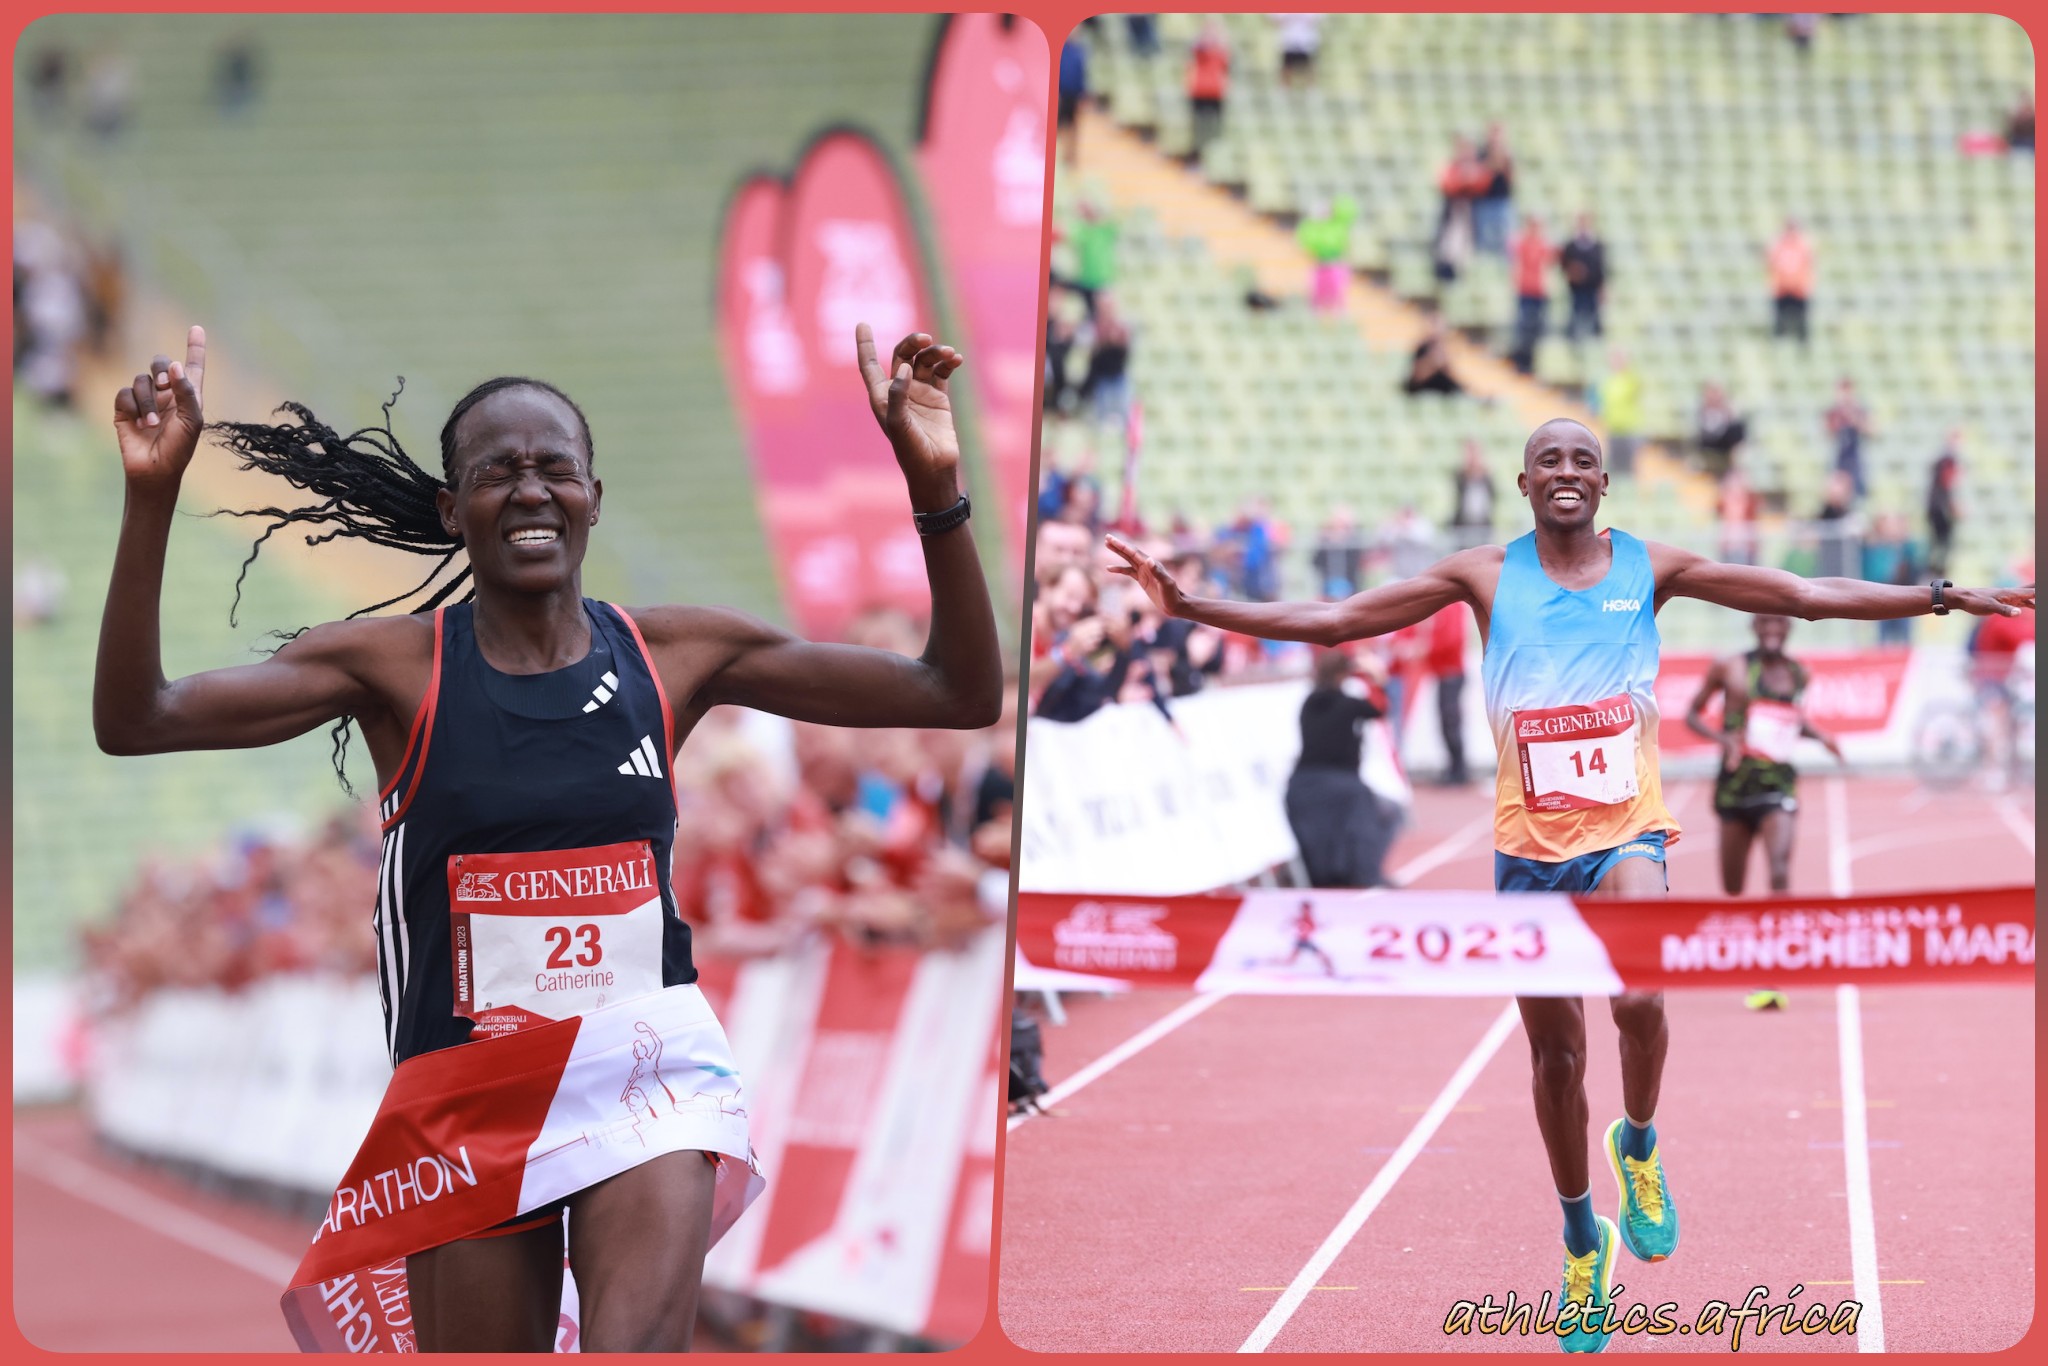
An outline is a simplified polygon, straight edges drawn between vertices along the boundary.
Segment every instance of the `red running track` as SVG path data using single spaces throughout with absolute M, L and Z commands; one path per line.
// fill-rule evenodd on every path
M 296 1352 L 278 1306 L 280 1295 L 318 1223 L 195 1191 L 183 1182 L 95 1151 L 86 1121 L 71 1108 L 15 1112 L 13 1129 L 14 1325 L 28 1343 L 49 1351 L 132 1352 L 139 1351 Z
M 1002 1326 L 1022 1347 L 1065 1351 L 1236 1351 L 1246 1343 L 1504 1010 L 1501 999 L 1225 997 L 1007 1136 L 999 1302 Z M 1884 1346 L 1889 1351 L 1991 1351 L 2017 1342 L 2033 1318 L 2034 999 L 2032 989 L 1937 987 L 1863 989 L 1853 1009 L 1862 1044 L 1870 1222 Z M 1800 1283 L 1799 1307 L 1855 1298 L 1838 998 L 1833 988 L 1792 991 L 1786 1012 L 1748 1012 L 1735 992 L 1702 989 L 1668 995 L 1672 1042 L 1658 1121 L 1667 1170 L 1684 1222 L 1681 1252 L 1657 1266 L 1621 1259 L 1622 1304 L 1674 1302 L 1684 1323 L 1713 1299 L 1737 1303 L 1756 1285 L 1778 1304 Z M 1517 1022 L 1433 1135 L 1270 1338 L 1271 1351 L 1556 1350 L 1538 1338 L 1444 1335 L 1444 1318 L 1456 1300 L 1554 1295 L 1560 1268 L 1559 1214 L 1530 1108 L 1526 1054 Z M 2032 796 L 1927 795 L 1898 780 L 1824 778 L 1806 783 L 1792 888 L 1813 892 L 2032 882 Z M 1389 866 L 1421 866 L 1416 886 L 1490 886 L 1489 811 L 1476 792 L 1425 791 Z M 1189 993 L 1138 993 L 1122 998 L 1069 998 L 1067 1026 L 1046 1028 L 1048 1078 L 1056 1083 L 1190 1000 Z M 1705 784 L 1680 783 L 1668 795 L 1688 833 L 1671 858 L 1674 892 L 1718 895 L 1716 837 Z M 1621 1111 L 1615 1030 L 1597 1005 L 1589 1014 L 1589 1085 L 1594 1140 Z M 1854 1336 L 1753 1335 L 1741 1350 L 1855 1351 Z M 1619 1337 L 1609 1351 L 1728 1349 L 1728 1338 L 1673 1336 Z M 1611 1214 L 1616 1190 L 1595 1149 L 1595 1205 Z

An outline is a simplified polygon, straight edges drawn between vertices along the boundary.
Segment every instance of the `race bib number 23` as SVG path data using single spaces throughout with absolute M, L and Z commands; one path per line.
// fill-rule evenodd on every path
M 1639 792 L 1636 769 L 1636 713 L 1630 696 L 1622 694 L 1590 704 L 1518 711 L 1512 715 L 1526 810 L 1556 812 L 1614 805 L 1634 798 Z
M 662 903 L 651 844 L 637 841 L 599 847 L 526 853 L 458 855 L 448 861 L 455 1014 L 477 1021 L 476 1036 L 497 1035 L 578 1015 L 662 988 Z

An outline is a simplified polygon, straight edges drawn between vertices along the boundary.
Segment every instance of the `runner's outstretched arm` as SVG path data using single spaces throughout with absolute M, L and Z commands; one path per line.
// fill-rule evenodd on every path
M 1779 569 L 1717 562 L 1689 551 L 1657 543 L 1648 543 L 1660 605 L 1674 597 L 1694 598 L 1744 612 L 1788 615 L 1806 620 L 1887 620 L 1931 614 L 1932 594 L 1926 585 L 1890 585 L 1843 578 L 1808 579 Z M 1949 608 L 1979 616 L 2015 616 L 2036 606 L 2033 584 L 2007 589 L 1945 588 L 1944 601 Z
M 1332 602 L 1286 602 L 1252 603 L 1187 596 L 1157 559 L 1111 534 L 1105 544 L 1126 562 L 1108 571 L 1135 580 L 1166 615 L 1258 638 L 1304 642 L 1327 646 L 1383 635 L 1420 622 L 1455 602 L 1475 603 L 1471 585 L 1486 563 L 1498 563 L 1500 547 L 1482 546 L 1448 556 L 1416 575 Z
M 687 712 L 722 703 L 748 706 L 797 719 L 841 726 L 978 728 L 996 723 L 1002 708 L 1002 663 L 992 605 L 968 523 L 921 538 L 930 591 L 931 619 L 926 649 L 916 660 L 881 649 L 809 642 L 741 612 L 689 608 L 661 608 L 635 614 L 658 652 L 665 643 L 717 650 L 707 680 L 683 706 Z M 965 358 L 921 332 L 900 340 L 886 369 L 878 360 L 871 329 L 862 323 L 856 333 L 858 364 L 876 418 L 895 451 L 915 513 L 944 513 L 960 499 L 959 449 L 946 383 Z
M 190 330 L 183 364 L 161 355 L 116 396 L 114 419 L 125 478 L 125 500 L 97 655 L 93 696 L 94 735 L 104 752 L 120 755 L 270 745 L 293 737 L 353 710 L 369 698 L 350 666 L 365 636 L 382 628 L 369 622 L 337 623 L 311 629 L 261 663 L 203 672 L 173 681 L 163 675 L 160 639 L 160 600 L 166 550 L 181 481 L 203 431 L 202 388 L 206 359 L 206 333 L 197 325 Z

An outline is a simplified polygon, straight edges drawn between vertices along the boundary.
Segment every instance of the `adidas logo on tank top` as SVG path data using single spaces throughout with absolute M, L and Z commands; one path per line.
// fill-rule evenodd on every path
M 607 670 L 602 676 L 600 684 L 594 689 L 592 699 L 585 704 L 582 709 L 585 714 L 596 710 L 612 699 L 619 685 L 616 675 Z
M 619 764 L 617 770 L 620 774 L 645 776 L 659 779 L 663 777 L 662 767 L 655 744 L 649 735 L 643 735 L 640 746 L 630 753 L 628 762 Z

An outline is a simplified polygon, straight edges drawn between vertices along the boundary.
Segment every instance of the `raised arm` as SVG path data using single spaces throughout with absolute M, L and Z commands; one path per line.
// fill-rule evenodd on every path
M 685 710 L 732 702 L 808 721 L 845 726 L 977 728 L 993 724 L 1001 713 L 1002 665 L 992 606 L 968 522 L 920 538 L 930 587 L 931 619 L 926 649 L 916 660 L 870 648 L 809 642 L 738 612 L 709 612 L 694 619 L 709 630 L 715 654 Z M 944 514 L 960 500 L 959 450 L 946 384 L 965 358 L 920 332 L 899 341 L 887 370 L 879 363 L 871 330 L 864 322 L 856 330 L 858 365 L 876 418 L 893 447 L 916 514 Z M 657 612 L 656 621 L 677 621 Z
M 114 755 L 257 746 L 280 742 L 363 707 L 374 698 L 357 665 L 378 633 L 404 629 L 385 622 L 343 623 L 311 629 L 262 662 L 166 680 L 161 665 L 160 599 L 167 542 L 183 473 L 192 458 L 203 427 L 202 393 L 206 348 L 204 329 L 194 326 L 183 363 L 157 356 L 150 369 L 115 397 L 115 424 L 126 481 L 126 495 L 96 660 L 93 699 L 94 734 L 102 750 Z
M 1933 593 L 1926 585 L 1890 585 L 1843 578 L 1806 578 L 1773 568 L 1723 563 L 1666 544 L 1648 543 L 1660 606 L 1673 597 L 1694 598 L 1744 612 L 1780 614 L 1808 620 L 1838 619 L 1885 620 L 1931 614 Z M 1945 588 L 1942 595 L 1948 608 L 1979 616 L 2015 616 L 2036 606 L 2034 585 L 2008 589 Z
M 1110 567 L 1110 572 L 1130 578 L 1140 585 L 1166 615 L 1254 637 L 1330 646 L 1389 633 L 1422 621 L 1452 603 L 1463 601 L 1483 609 L 1474 586 L 1490 565 L 1498 569 L 1500 547 L 1480 546 L 1445 557 L 1419 574 L 1332 602 L 1290 602 L 1250 603 L 1187 596 L 1156 558 L 1112 534 L 1105 542 L 1126 563 Z

